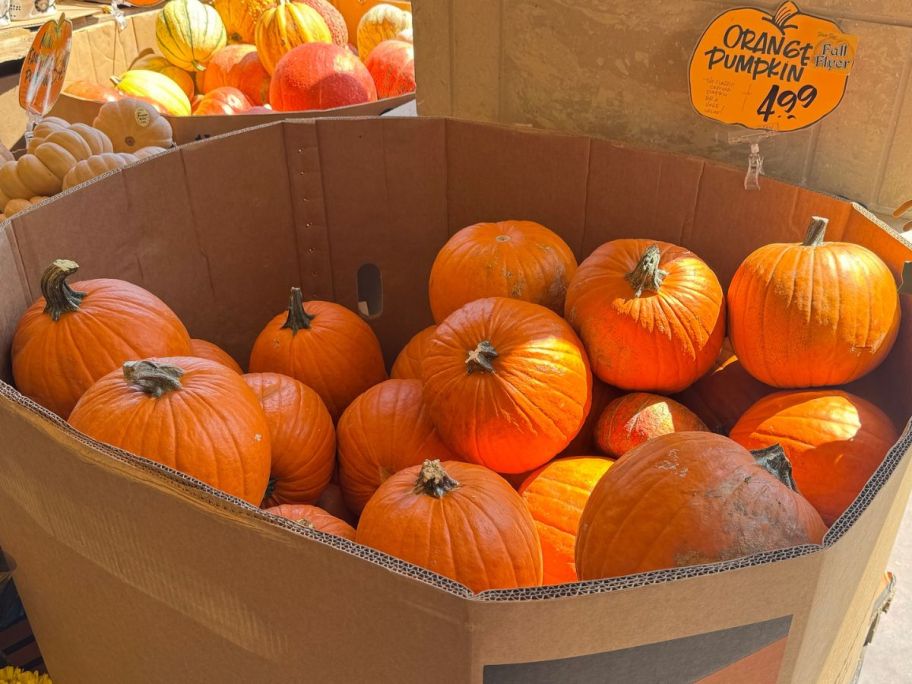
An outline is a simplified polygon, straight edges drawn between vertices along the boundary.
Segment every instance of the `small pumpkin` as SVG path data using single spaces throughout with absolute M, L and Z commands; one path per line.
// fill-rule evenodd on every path
M 316 503 L 317 506 L 325 510 L 334 516 L 348 523 L 353 526 L 357 524 L 357 517 L 347 507 L 344 502 L 344 497 L 340 487 L 336 482 L 331 482 L 324 490 L 321 494 Z
M 65 418 L 81 395 L 100 377 L 120 367 L 123 362 L 141 356 L 184 355 L 190 351 L 190 338 L 181 321 L 162 301 L 142 288 L 122 280 L 106 279 L 86 280 L 70 284 L 66 281 L 78 271 L 78 264 L 69 260 L 56 260 L 44 271 L 40 286 L 42 296 L 25 311 L 14 333 L 11 356 L 13 377 L 18 390 L 46 408 Z
M 121 95 L 117 90 L 109 86 L 86 80 L 78 80 L 70 83 L 63 89 L 62 93 L 74 98 L 101 103 L 112 102 L 120 99 Z
M 677 432 L 696 432 L 709 430 L 700 418 L 680 403 L 663 396 L 647 393 L 638 392 L 624 395 L 610 402 L 600 416 L 595 431 L 595 440 L 599 451 L 617 459 L 638 445 L 656 437 Z
M 166 148 L 172 146 L 173 142 L 171 123 L 157 111 L 144 102 L 133 98 L 125 97 L 119 100 L 102 105 L 93 123 L 94 127 L 102 131 L 111 139 L 114 151 L 119 152 L 135 152 L 143 148 L 151 146 Z
M 374 101 L 377 99 L 375 83 L 366 68 L 357 57 L 346 49 L 333 44 L 313 42 L 297 46 L 281 58 L 276 66 L 270 84 L 270 105 L 277 111 L 322 110 Z
M 782 452 L 753 454 L 726 437 L 707 432 L 666 434 L 644 443 L 622 456 L 606 473 L 592 491 L 581 516 L 576 547 L 576 567 L 580 580 L 592 580 L 729 560 L 768 551 L 808 544 L 820 544 L 828 528 L 814 509 L 795 489 L 789 474 L 788 461 Z
M 257 399 L 238 374 L 215 362 L 191 357 L 172 357 L 125 362 L 122 368 L 101 377 L 79 400 L 68 419 L 72 426 L 93 438 L 158 462 L 196 478 L 211 486 L 256 505 L 260 503 L 268 481 L 270 461 L 269 425 Z
M 467 463 L 430 461 L 397 472 L 386 480 L 364 508 L 356 533 L 356 541 L 459 582 L 475 592 L 540 585 L 542 580 L 542 550 L 534 522 L 521 498 L 504 479 L 484 467 Z
M 394 39 L 401 31 L 412 28 L 412 13 L 390 4 L 380 3 L 370 8 L 364 13 L 359 21 L 357 31 L 357 44 L 358 54 L 362 61 L 366 61 L 372 50 L 384 40 Z
M 779 443 L 791 461 L 798 489 L 818 511 L 827 525 L 832 525 L 853 502 L 900 436 L 891 420 L 875 405 L 848 392 L 827 389 L 819 390 L 777 392 L 761 399 L 746 412 L 731 430 L 731 439 L 749 449 L 762 449 Z
M 298 503 L 314 503 L 329 483 L 335 464 L 336 435 L 331 416 L 317 393 L 297 380 L 279 373 L 249 373 L 243 377 L 259 399 L 269 423 L 272 446 L 272 462 L 267 500 L 271 504 Z
M 575 546 L 580 517 L 592 490 L 614 462 L 610 459 L 590 455 L 556 459 L 528 475 L 518 490 L 534 519 L 542 546 L 543 564 L 543 584 L 558 584 L 578 581 L 575 565 Z
M 316 506 L 304 504 L 284 504 L 268 508 L 266 512 L 295 522 L 305 527 L 351 540 L 355 540 L 355 530 L 351 525 Z
M 187 71 L 204 71 L 213 53 L 227 44 L 227 36 L 224 25 L 216 9 L 198 0 L 169 0 L 158 14 L 156 21 L 156 43 L 163 56 L 174 65 Z
M 64 176 L 62 187 L 65 190 L 108 172 L 120 168 L 138 160 L 136 156 L 126 153 L 104 153 L 94 155 L 85 160 L 79 162 Z
M 126 71 L 119 77 L 111 77 L 117 88 L 123 94 L 148 102 L 159 109 L 162 113 L 174 116 L 189 116 L 191 112 L 190 100 L 178 84 L 163 74 L 154 71 L 139 69 Z
M 233 357 L 218 346 L 211 342 L 205 340 L 193 338 L 190 341 L 191 350 L 189 355 L 198 358 L 202 358 L 219 363 L 233 370 L 239 374 L 243 374 L 243 370 Z
M 378 98 L 395 97 L 416 91 L 414 59 L 414 49 L 412 43 L 399 40 L 384 40 L 373 49 L 365 62 L 367 68 L 375 82 Z
M 858 379 L 878 366 L 891 350 L 899 330 L 900 310 L 896 283 L 890 270 L 878 256 L 863 246 L 846 242 L 824 242 L 828 219 L 814 216 L 802 244 L 776 243 L 759 248 L 746 258 L 736 271 L 728 291 L 731 342 L 742 365 L 754 377 L 768 385 L 782 388 L 839 385 Z
M 194 107 L 193 116 L 222 115 L 231 115 L 244 113 L 252 107 L 251 103 L 243 93 L 235 87 L 223 86 L 206 93 Z
M 563 319 L 545 307 L 515 299 L 493 297 L 470 302 L 439 324 L 422 362 L 423 395 L 430 415 L 444 442 L 460 457 L 504 473 L 522 473 L 543 465 L 568 445 L 583 424 L 591 404 L 591 374 L 577 336 Z
M 596 425 L 605 408 L 609 403 L 623 394 L 621 391 L 602 382 L 598 378 L 592 377 L 592 395 L 591 408 L 583 425 L 570 443 L 560 455 L 565 456 L 579 456 L 597 453 L 595 434 Z
M 342 414 L 338 424 L 339 479 L 347 507 L 356 514 L 360 513 L 377 488 L 391 475 L 407 467 L 419 465 L 428 459 L 453 460 L 453 455 L 441 440 L 425 408 L 422 398 L 422 386 L 419 380 L 387 380 L 372 387 L 355 399 Z
M 287 310 L 272 319 L 255 340 L 249 362 L 249 372 L 277 372 L 296 378 L 319 393 L 334 420 L 338 419 L 344 409 L 362 392 L 388 378 L 379 342 L 372 330 L 361 318 L 341 305 L 323 301 L 304 302 L 300 288 L 292 288 Z
M 200 77 L 202 93 L 208 93 L 220 87 L 229 86 L 240 90 L 253 105 L 262 105 L 268 102 L 270 77 L 260 61 L 254 45 L 232 44 L 221 49 L 214 54 L 206 70 Z
M 41 119 L 33 128 L 32 135 L 27 144 L 27 152 L 34 153 L 35 148 L 45 140 L 47 136 L 56 131 L 69 129 L 70 123 L 60 117 L 48 116 Z M 13 161 L 12 156 L 6 161 Z
M 275 6 L 277 0 L 215 0 L 214 5 L 220 16 L 226 29 L 228 39 L 230 43 L 253 44 L 255 40 L 255 27 L 258 19 L 265 10 Z
M 174 65 L 165 58 L 155 54 L 150 53 L 138 57 L 130 66 L 130 70 L 145 70 L 157 72 L 167 77 L 176 83 L 186 95 L 188 98 L 192 99 L 196 92 L 196 88 L 193 77 L 189 72 L 179 67 Z
M 391 369 L 390 377 L 396 379 L 421 379 L 421 363 L 430 340 L 437 327 L 432 325 L 425 328 L 414 335 L 400 352 L 395 360 Z
M 622 239 L 608 242 L 597 248 L 579 267 L 568 288 L 564 313 L 584 342 L 594 374 L 606 383 L 628 391 L 646 391 L 666 394 L 682 391 L 711 368 L 720 351 L 725 331 L 725 309 L 722 288 L 712 270 L 691 251 L 669 243 L 636 239 Z
M 351 43 L 356 42 L 357 31 L 361 17 L 370 9 L 374 6 L 381 3 L 381 0 L 332 0 L 333 5 L 337 8 L 344 18 L 347 26 L 349 36 Z M 391 1 L 386 3 L 405 11 L 411 11 L 411 3 L 406 1 Z M 357 53 L 356 47 L 354 52 Z
M 454 311 L 471 301 L 486 297 L 510 297 L 543 305 L 560 314 L 563 310 L 566 290 L 576 270 L 576 259 L 568 246 L 558 235 L 540 224 L 530 221 L 504 221 L 495 223 L 480 223 L 463 228 L 451 237 L 437 255 L 431 269 L 429 285 L 429 300 L 434 320 L 439 323 Z
M 3 209 L 4 217 L 10 217 L 48 198 L 45 196 L 36 196 L 28 200 L 20 199 L 14 199 L 7 202 Z
M 325 21 L 316 10 L 306 4 L 285 0 L 278 0 L 276 5 L 265 10 L 257 21 L 255 33 L 255 44 L 260 60 L 268 73 L 273 74 L 280 59 L 297 46 L 312 42 L 332 43 L 332 35 Z

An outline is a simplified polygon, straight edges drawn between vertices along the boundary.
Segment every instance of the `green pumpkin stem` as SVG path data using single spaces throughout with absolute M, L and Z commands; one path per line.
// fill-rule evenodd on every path
M 477 344 L 475 349 L 468 352 L 465 362 L 468 375 L 476 371 L 493 373 L 495 369 L 492 363 L 493 360 L 498 357 L 498 353 L 489 340 L 483 340 Z
M 421 468 L 413 491 L 417 494 L 423 494 L 437 498 L 441 498 L 451 491 L 459 487 L 459 483 L 448 475 L 439 460 L 425 460 Z
M 64 259 L 58 259 L 51 263 L 43 273 L 40 284 L 41 291 L 46 301 L 44 312 L 50 315 L 53 321 L 57 322 L 64 313 L 77 311 L 86 293 L 74 290 L 67 284 L 67 278 L 77 272 L 79 267 L 76 262 Z
M 813 216 L 812 218 L 802 245 L 807 247 L 818 246 L 823 244 L 829 219 L 823 217 Z
M 307 313 L 304 309 L 303 304 L 303 297 L 301 289 L 297 287 L 292 287 L 291 291 L 288 309 L 288 315 L 285 322 L 282 326 L 283 329 L 290 329 L 293 335 L 302 329 L 310 329 L 311 322 L 316 316 Z
M 634 290 L 634 297 L 639 298 L 645 290 L 658 292 L 668 272 L 660 268 L 661 251 L 658 245 L 653 244 L 646 249 L 633 271 L 627 274 L 625 278 Z
M 751 451 L 751 453 L 758 464 L 784 484 L 795 492 L 799 491 L 793 476 L 793 472 L 792 465 L 787 456 L 782 446 L 778 443 L 768 447 Z
M 150 396 L 157 398 L 169 392 L 179 390 L 181 386 L 180 380 L 184 373 L 183 369 L 177 366 L 157 362 L 149 360 L 124 362 L 123 373 L 125 381 L 130 385 L 137 387 Z

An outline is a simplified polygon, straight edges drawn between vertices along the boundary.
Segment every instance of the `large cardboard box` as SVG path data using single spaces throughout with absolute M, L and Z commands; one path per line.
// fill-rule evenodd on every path
M 0 382 L 0 540 L 52 677 L 61 682 L 465 682 L 476 684 L 575 682 L 848 682 L 855 671 L 887 560 L 912 483 L 908 427 L 856 501 L 830 531 L 823 546 L 794 548 L 721 563 L 576 584 L 476 594 L 451 581 L 338 538 L 300 529 L 161 466 L 91 441 Z M 216 340 L 243 363 L 261 326 L 283 305 L 290 285 L 300 285 L 307 297 L 333 299 L 357 311 L 369 294 L 359 290 L 359 270 L 370 263 L 379 270 L 369 318 L 389 360 L 412 333 L 431 322 L 425 287 L 434 254 L 454 231 L 476 221 L 525 217 L 551 226 L 582 257 L 608 238 L 637 235 L 683 243 L 709 261 L 726 285 L 741 258 L 762 243 L 800 240 L 810 214 L 830 217 L 830 239 L 856 241 L 879 253 L 898 276 L 912 248 L 855 204 L 771 180 L 758 192 L 743 191 L 741 170 L 683 156 L 635 149 L 604 141 L 441 119 L 393 118 L 282 122 L 188 145 L 92 181 L 0 224 L 0 370 L 9 382 L 9 345 L 17 319 L 36 296 L 40 272 L 54 257 L 79 261 L 81 277 L 120 277 L 143 285 L 172 305 L 195 336 Z M 912 300 L 904 295 L 901 336 L 887 363 L 853 390 L 876 400 L 903 426 L 912 412 Z

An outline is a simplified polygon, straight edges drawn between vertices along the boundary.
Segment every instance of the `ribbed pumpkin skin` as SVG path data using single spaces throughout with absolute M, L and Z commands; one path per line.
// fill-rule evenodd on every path
M 582 426 L 590 408 L 591 392 L 591 374 L 579 341 L 566 322 L 547 308 L 519 300 L 494 297 L 471 302 L 452 314 L 438 326 L 422 363 L 425 402 L 432 419 L 445 443 L 462 458 L 503 473 L 521 473 L 541 466 L 567 446 Z M 483 341 L 489 341 L 498 355 L 489 361 L 494 371 L 475 369 L 469 374 L 467 360 Z
M 362 15 L 358 24 L 356 40 L 359 58 L 365 62 L 374 48 L 385 40 L 394 39 L 401 31 L 412 28 L 412 14 L 393 5 L 382 3 L 373 6 Z
M 598 248 L 581 264 L 567 291 L 565 314 L 584 342 L 594 374 L 608 384 L 630 391 L 647 391 L 665 394 L 683 390 L 710 369 L 718 356 L 725 333 L 725 304 L 722 289 L 716 276 L 704 262 L 688 250 L 666 242 L 636 239 L 609 241 Z M 659 267 L 668 272 L 657 292 L 647 289 L 638 297 L 625 276 L 634 271 L 650 245 L 656 245 L 661 253 Z
M 432 325 L 416 333 L 399 353 L 391 369 L 390 377 L 396 379 L 414 379 L 421 380 L 421 362 L 430 340 L 437 327 Z
M 150 54 L 139 58 L 130 65 L 130 70 L 145 70 L 157 72 L 167 77 L 176 83 L 187 96 L 191 99 L 196 95 L 196 89 L 194 80 L 190 73 L 179 67 L 174 65 L 165 58 L 154 54 Z
M 318 43 L 308 43 L 297 47 L 282 57 L 275 69 L 270 85 L 270 104 L 275 111 L 323 110 L 377 100 L 375 83 L 366 68 L 350 50 L 332 44 Z
M 193 109 L 193 116 L 220 115 L 232 115 L 244 113 L 251 108 L 252 104 L 239 89 L 227 86 L 223 86 L 210 91 L 200 99 Z
M 275 6 L 277 0 L 215 0 L 214 5 L 220 16 L 226 29 L 228 40 L 233 43 L 253 44 L 255 40 L 255 32 L 256 22 L 265 10 Z
M 438 253 L 432 266 L 429 284 L 429 300 L 434 320 L 439 323 L 453 312 L 469 302 L 486 297 L 508 297 L 538 304 L 562 314 L 567 287 L 576 271 L 576 260 L 571 250 L 559 236 L 540 224 L 529 221 L 503 221 L 495 223 L 479 223 L 462 229 L 452 236 Z
M 314 503 L 329 483 L 335 466 L 336 437 L 332 419 L 319 396 L 315 391 L 290 377 L 276 373 L 249 373 L 243 378 L 258 397 L 269 423 L 272 446 L 271 478 L 275 483 L 269 500 L 277 504 L 290 503 Z
M 209 485 L 256 505 L 261 502 L 268 480 L 270 457 L 269 426 L 255 396 L 238 374 L 215 362 L 191 357 L 156 358 L 155 361 L 177 366 L 184 370 L 179 389 L 153 397 L 126 381 L 120 368 L 103 377 L 84 394 L 68 418 L 71 425 L 93 438 L 158 462 L 194 477 Z
M 108 172 L 109 171 L 121 168 L 138 160 L 135 156 L 129 153 L 118 153 L 109 152 L 94 155 L 77 163 L 63 178 L 62 189 L 65 190 Z
M 226 46 L 214 54 L 205 71 L 200 76 L 201 92 L 208 93 L 222 86 L 229 86 L 240 90 L 250 101 L 253 105 L 262 105 L 268 102 L 270 77 L 263 66 L 253 45 L 236 44 Z
M 637 392 L 624 395 L 612 401 L 608 404 L 599 418 L 595 432 L 595 438 L 599 451 L 616 459 L 642 443 L 659 436 L 679 432 L 691 432 L 708 431 L 707 427 L 696 415 L 683 405 L 669 398 L 654 394 Z
M 116 84 L 117 89 L 126 95 L 146 101 L 155 106 L 163 113 L 175 116 L 189 116 L 191 112 L 190 100 L 178 84 L 163 74 L 153 71 L 137 69 L 125 72 L 117 79 Z
M 415 489 L 423 465 L 413 466 L 393 475 L 382 484 L 363 510 L 356 533 L 356 541 L 457 581 L 475 592 L 540 585 L 542 580 L 542 552 L 534 522 L 520 497 L 504 479 L 482 466 L 452 461 L 441 463 L 447 474 L 460 485 L 438 498 Z
M 850 243 L 831 242 L 812 246 L 797 244 L 772 244 L 760 248 L 747 257 L 735 273 L 728 291 L 731 342 L 745 370 L 759 380 L 776 388 L 795 388 L 845 384 L 866 374 L 878 366 L 891 350 L 899 328 L 900 312 L 896 283 L 891 272 L 879 257 L 864 247 Z
M 213 343 L 200 339 L 195 338 L 190 340 L 190 356 L 205 359 L 219 363 L 233 370 L 239 374 L 243 374 L 243 371 L 235 359 L 222 349 Z
M 792 463 L 794 476 L 798 489 L 816 508 L 827 525 L 832 525 L 855 499 L 900 435 L 891 421 L 878 407 L 863 399 L 840 390 L 779 392 L 763 398 L 747 411 L 731 430 L 731 438 L 748 449 L 759 449 L 779 443 Z
M 592 377 L 592 395 L 591 408 L 583 425 L 568 446 L 563 451 L 559 456 L 580 456 L 597 453 L 595 438 L 595 428 L 606 406 L 612 401 L 622 395 L 621 391 L 602 382 L 598 378 Z
M 123 98 L 115 102 L 108 103 L 102 106 L 92 125 L 103 132 L 111 139 L 114 151 L 135 153 L 140 149 L 151 146 L 166 148 L 173 144 L 171 124 L 158 111 L 141 101 L 131 98 Z
M 618 459 L 593 490 L 581 517 L 576 549 L 576 568 L 581 580 L 599 579 L 734 559 L 765 551 L 821 542 L 827 529 L 812 505 L 755 462 L 751 453 L 725 437 L 711 433 L 677 433 L 650 440 Z
M 285 518 L 289 520 L 311 526 L 316 530 L 351 540 L 355 540 L 355 529 L 346 522 L 332 515 L 326 511 L 316 506 L 304 504 L 283 504 L 271 508 L 267 508 L 266 512 Z
M 203 71 L 212 55 L 228 42 L 225 27 L 216 9 L 197 0 L 169 0 L 158 14 L 156 22 L 156 42 L 161 53 L 169 62 L 187 71 Z
M 416 88 L 414 58 L 414 49 L 411 43 L 399 40 L 385 40 L 372 50 L 365 63 L 374 80 L 377 90 L 378 98 L 394 97 L 413 92 Z
M 268 73 L 273 74 L 280 59 L 294 48 L 301 45 L 314 42 L 323 43 L 332 43 L 332 36 L 326 23 L 317 11 L 303 3 L 280 0 L 277 5 L 264 11 L 256 24 L 255 43 L 261 62 Z
M 377 488 L 391 475 L 408 467 L 419 465 L 428 459 L 451 460 L 455 457 L 440 439 L 423 403 L 421 382 L 417 380 L 387 380 L 369 389 L 353 401 L 341 416 L 338 425 L 339 478 L 347 507 L 355 513 L 360 513 Z
M 526 504 L 535 522 L 542 546 L 543 564 L 543 584 L 558 584 L 578 581 L 575 565 L 575 546 L 580 517 L 592 490 L 613 463 L 609 458 L 579 456 L 557 459 L 532 473 L 519 488 L 519 492 Z

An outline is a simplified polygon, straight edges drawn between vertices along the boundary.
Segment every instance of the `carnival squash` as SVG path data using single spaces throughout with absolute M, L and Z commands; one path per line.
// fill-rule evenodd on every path
M 203 71 L 212 55 L 227 43 L 225 27 L 217 10 L 213 7 L 198 0 L 169 0 L 158 14 L 156 21 L 156 43 L 163 56 L 174 65 L 188 71 Z
M 288 0 L 278 0 L 276 5 L 265 10 L 257 21 L 255 33 L 255 43 L 260 60 L 269 74 L 273 74 L 280 59 L 297 46 L 312 42 L 325 43 L 332 43 L 332 35 L 326 23 L 317 11 L 305 4 Z
M 148 102 L 157 108 L 163 113 L 174 116 L 189 116 L 191 112 L 190 100 L 178 84 L 163 74 L 153 71 L 137 69 L 125 72 L 119 77 L 112 77 L 112 81 L 116 84 L 117 89 L 126 95 Z
M 130 66 L 130 70 L 145 70 L 157 72 L 173 80 L 191 100 L 196 93 L 196 86 L 192 75 L 187 71 L 173 64 L 165 58 L 155 54 L 146 54 L 137 58 Z

